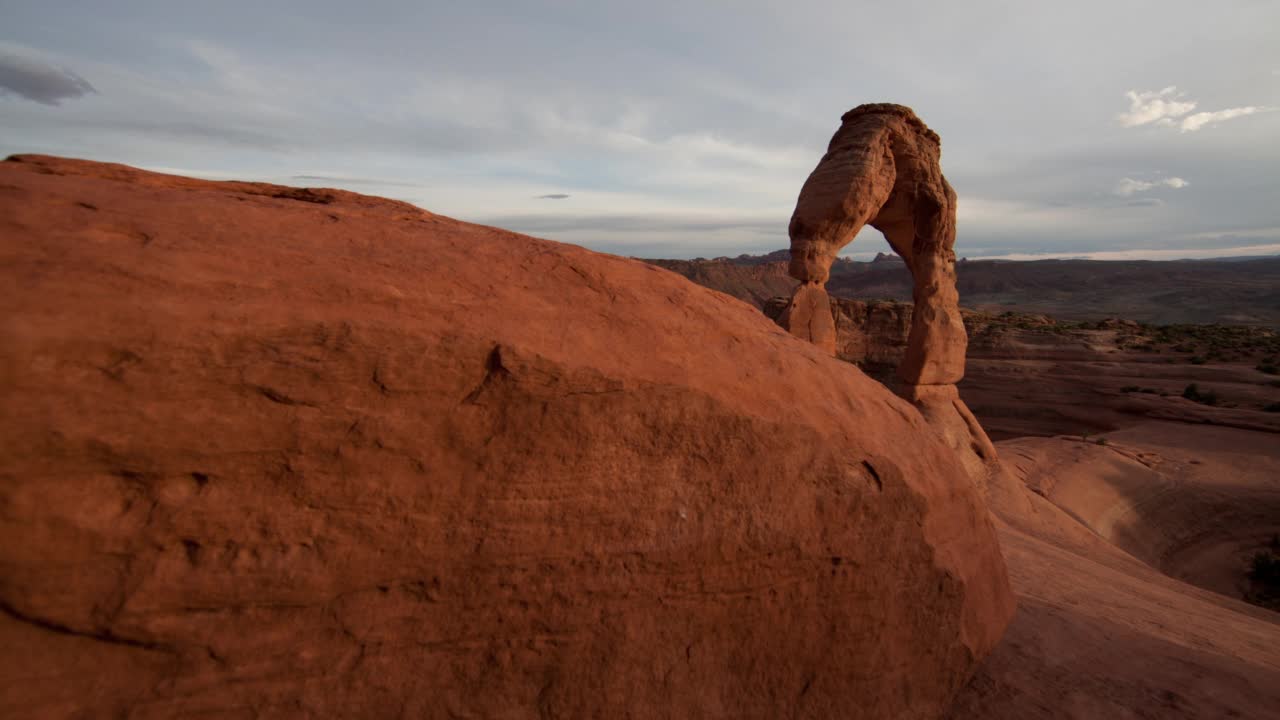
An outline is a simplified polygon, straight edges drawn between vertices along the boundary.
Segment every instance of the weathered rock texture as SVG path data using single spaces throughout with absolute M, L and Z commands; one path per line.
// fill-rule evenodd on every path
M 909 384 L 953 384 L 962 378 L 966 338 L 959 314 L 954 255 L 956 195 L 940 171 L 940 139 L 907 107 L 888 104 L 862 105 L 846 113 L 824 156 L 803 186 L 789 227 L 792 256 L 789 273 L 802 283 L 823 285 L 838 251 L 848 244 L 866 223 L 881 231 L 897 254 L 906 262 L 914 281 L 913 296 L 916 309 L 909 348 L 899 373 Z
M 0 646 L 0 717 L 936 717 L 1000 636 L 1014 607 L 987 510 L 917 409 L 847 365 L 791 337 L 747 305 L 644 263 L 451 220 L 399 203 L 336 191 L 197 181 L 84 162 L 26 156 L 0 166 Z

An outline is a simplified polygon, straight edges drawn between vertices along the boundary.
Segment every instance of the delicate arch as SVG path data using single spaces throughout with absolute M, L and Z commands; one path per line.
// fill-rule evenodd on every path
M 913 278 L 914 312 L 906 355 L 897 373 L 911 385 L 956 384 L 963 376 L 967 338 L 958 307 L 954 255 L 956 195 L 940 171 L 940 139 L 909 108 L 894 104 L 861 105 L 845 114 L 822 159 L 803 185 L 789 228 L 791 243 L 790 274 L 804 284 L 798 289 L 785 325 L 796 334 L 834 349 L 834 324 L 830 321 L 824 286 L 835 257 L 867 223 L 881 231 L 894 251 L 903 258 Z M 825 335 L 827 323 L 831 325 L 830 343 Z

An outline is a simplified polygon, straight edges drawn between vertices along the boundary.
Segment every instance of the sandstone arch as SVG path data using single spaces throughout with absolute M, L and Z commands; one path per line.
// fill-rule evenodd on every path
M 846 112 L 823 157 L 803 186 L 790 224 L 791 254 L 790 275 L 801 281 L 785 325 L 794 333 L 834 351 L 834 327 L 823 286 L 836 255 L 867 223 L 881 231 L 895 252 L 903 258 L 913 277 L 915 310 L 906 356 L 897 373 L 909 385 L 953 384 L 962 379 L 967 338 L 959 312 L 954 256 L 956 195 L 940 170 L 940 139 L 908 107 L 892 104 L 867 104 Z
M 993 445 L 954 387 L 963 378 L 967 336 L 959 310 L 954 251 L 957 195 L 940 171 L 940 138 L 907 107 L 894 104 L 865 104 L 846 112 L 822 159 L 802 187 L 789 227 L 791 246 L 790 274 L 802 282 L 778 321 L 792 333 L 836 354 L 835 324 L 825 286 L 831 265 L 839 252 L 868 224 L 880 230 L 912 274 L 914 309 L 906 354 L 896 373 L 905 385 L 897 391 L 919 409 L 923 417 L 955 450 L 971 478 L 984 490 L 1002 471 Z

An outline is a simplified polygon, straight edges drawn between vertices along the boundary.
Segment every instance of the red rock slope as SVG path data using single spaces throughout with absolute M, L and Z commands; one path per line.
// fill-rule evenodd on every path
M 1230 577 L 1222 588 L 1215 573 L 1245 570 L 1249 557 L 1231 557 L 1232 547 L 1251 552 L 1250 535 L 1259 547 L 1280 527 L 1280 451 L 1271 434 L 1237 429 L 1157 422 L 1108 434 L 1105 446 L 1069 438 L 1022 438 L 997 444 L 1007 468 L 1036 493 L 1022 498 L 992 493 L 993 508 L 1019 606 L 1008 632 L 955 703 L 951 720 L 1037 720 L 1115 718 L 1203 720 L 1280 718 L 1280 614 L 1174 579 L 1181 578 L 1236 595 Z
M 931 717 L 939 714 L 1001 634 L 1014 608 L 988 514 L 949 452 L 912 407 L 855 369 L 788 335 L 751 307 L 649 265 L 440 217 L 403 204 L 346 193 L 198 181 L 85 162 L 26 156 L 0 165 L 0 408 L 0 716 L 635 717 Z

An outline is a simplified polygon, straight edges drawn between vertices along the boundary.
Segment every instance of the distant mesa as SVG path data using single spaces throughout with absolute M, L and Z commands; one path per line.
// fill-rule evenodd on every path
M 535 199 L 558 200 L 568 199 L 570 197 L 570 194 L 560 193 L 553 193 L 551 194 L 547 194 L 536 196 Z

